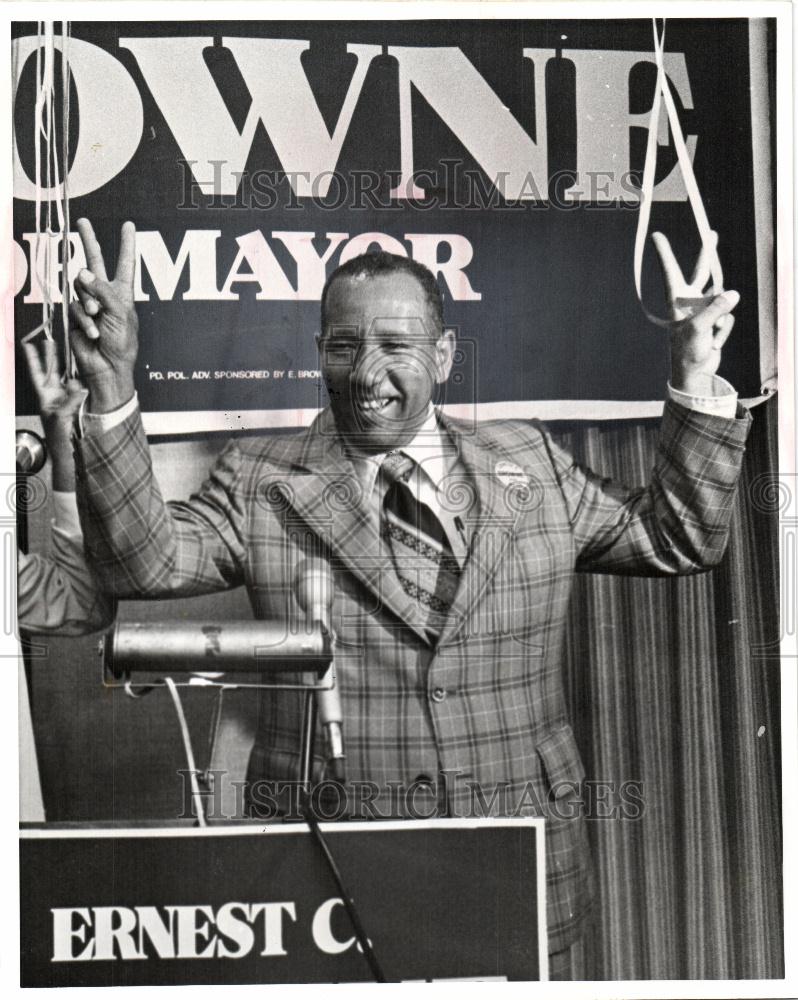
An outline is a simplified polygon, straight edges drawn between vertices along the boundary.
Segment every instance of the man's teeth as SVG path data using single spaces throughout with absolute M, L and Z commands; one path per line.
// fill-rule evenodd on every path
M 360 405 L 362 409 L 370 411 L 380 411 L 393 401 L 394 397 L 384 397 L 386 398 L 372 399 L 368 399 L 360 401 Z

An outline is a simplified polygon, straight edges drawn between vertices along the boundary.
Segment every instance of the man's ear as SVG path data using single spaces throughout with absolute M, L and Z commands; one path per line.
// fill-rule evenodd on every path
M 437 369 L 436 380 L 439 384 L 444 384 L 447 380 L 452 368 L 456 344 L 455 333 L 450 329 L 444 328 L 443 333 L 436 343 L 436 365 Z

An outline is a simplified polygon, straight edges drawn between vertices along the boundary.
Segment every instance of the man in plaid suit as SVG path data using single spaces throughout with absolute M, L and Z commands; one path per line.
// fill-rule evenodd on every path
M 537 422 L 501 421 L 470 425 L 446 418 L 430 405 L 436 385 L 445 382 L 452 364 L 455 338 L 442 326 L 441 297 L 432 275 L 418 265 L 386 254 L 357 258 L 330 276 L 322 301 L 321 362 L 331 404 L 306 432 L 230 443 L 198 492 L 185 502 L 164 503 L 154 479 L 135 396 L 136 319 L 132 301 L 134 231 L 125 223 L 116 278 L 109 282 L 94 234 L 85 219 L 79 223 L 89 267 L 75 282 L 81 301 L 72 307 L 74 349 L 90 393 L 77 446 L 79 491 L 87 551 L 108 589 L 122 597 L 194 595 L 246 584 L 255 616 L 289 621 L 299 613 L 292 589 L 297 566 L 311 549 L 327 557 L 334 577 L 333 625 L 338 636 L 336 665 L 344 711 L 348 779 L 368 794 L 371 815 L 537 814 L 546 816 L 549 951 L 562 954 L 577 938 L 590 901 L 590 864 L 577 790 L 584 773 L 566 710 L 561 674 L 565 617 L 575 571 L 668 575 L 702 571 L 721 559 L 750 418 L 727 383 L 715 375 L 738 297 L 733 291 L 701 301 L 709 261 L 700 258 L 692 282 L 686 283 L 663 237 L 655 237 L 674 310 L 673 368 L 655 465 L 648 488 L 629 491 L 577 466 Z M 301 704 L 294 692 L 269 693 L 261 699 L 259 732 L 249 765 L 251 806 L 258 810 L 258 780 L 296 778 Z M 435 515 L 419 550 L 450 568 L 447 597 L 427 571 L 397 559 L 397 546 L 416 539 L 387 506 L 393 483 L 387 475 L 386 453 L 408 464 L 401 477 L 404 500 Z

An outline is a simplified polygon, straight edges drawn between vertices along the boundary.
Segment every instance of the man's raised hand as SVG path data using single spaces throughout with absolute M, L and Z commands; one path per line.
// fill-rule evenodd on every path
M 689 283 L 684 277 L 666 237 L 660 233 L 653 233 L 652 238 L 660 260 L 671 312 L 671 318 L 675 321 L 671 329 L 671 384 L 674 389 L 693 395 L 716 395 L 713 378 L 720 364 L 722 347 L 732 330 L 735 318 L 730 314 L 740 300 L 737 291 L 726 291 L 716 296 L 705 296 L 703 290 L 710 276 L 711 252 L 703 246 Z
M 135 391 L 133 373 L 138 347 L 138 325 L 133 296 L 135 267 L 135 228 L 132 222 L 125 222 L 122 227 L 118 262 L 113 280 L 108 280 L 101 249 L 88 219 L 79 219 L 77 226 L 83 245 L 88 267 L 80 271 L 73 284 L 79 300 L 70 303 L 70 338 L 80 372 L 89 391 L 88 407 L 91 412 L 100 413 L 116 409 L 130 399 Z
M 23 341 L 24 348 L 32 380 L 37 396 L 46 440 L 52 463 L 52 480 L 54 490 L 61 492 L 75 492 L 75 478 L 71 444 L 73 420 L 85 396 L 85 390 L 77 379 L 62 380 L 59 369 L 57 346 L 52 340 L 45 337 L 41 355 L 36 343 Z
M 55 342 L 43 337 L 42 355 L 34 342 L 23 342 L 31 378 L 38 398 L 39 411 L 45 426 L 51 421 L 61 422 L 70 427 L 72 420 L 85 396 L 85 390 L 79 381 L 75 379 L 62 380 L 60 373 Z

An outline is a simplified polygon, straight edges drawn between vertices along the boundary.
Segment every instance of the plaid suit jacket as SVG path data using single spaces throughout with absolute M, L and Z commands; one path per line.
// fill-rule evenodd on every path
M 736 420 L 701 415 L 669 402 L 665 407 L 656 462 L 648 488 L 628 491 L 576 465 L 536 422 L 504 421 L 469 426 L 441 418 L 468 475 L 447 484 L 446 501 L 459 511 L 471 544 L 458 591 L 437 646 L 432 646 L 395 574 L 390 558 L 328 413 L 304 433 L 229 443 L 200 490 L 187 501 L 164 503 L 152 476 L 146 440 L 137 413 L 107 433 L 78 442 L 77 466 L 81 511 L 88 552 L 108 588 L 121 597 L 193 595 L 246 584 L 255 616 L 291 622 L 299 612 L 291 590 L 297 564 L 312 550 L 327 556 L 335 577 L 333 624 L 337 632 L 336 670 L 344 707 L 348 778 L 360 797 L 359 815 L 396 816 L 532 814 L 546 816 L 549 948 L 556 952 L 575 939 L 590 901 L 590 863 L 578 794 L 584 771 L 566 712 L 561 673 L 565 618 L 575 571 L 655 575 L 691 573 L 709 568 L 722 557 L 750 416 L 741 409 Z M 248 768 L 253 807 L 269 805 L 256 780 L 297 778 L 301 703 L 295 692 L 271 692 L 261 695 L 259 730 Z

